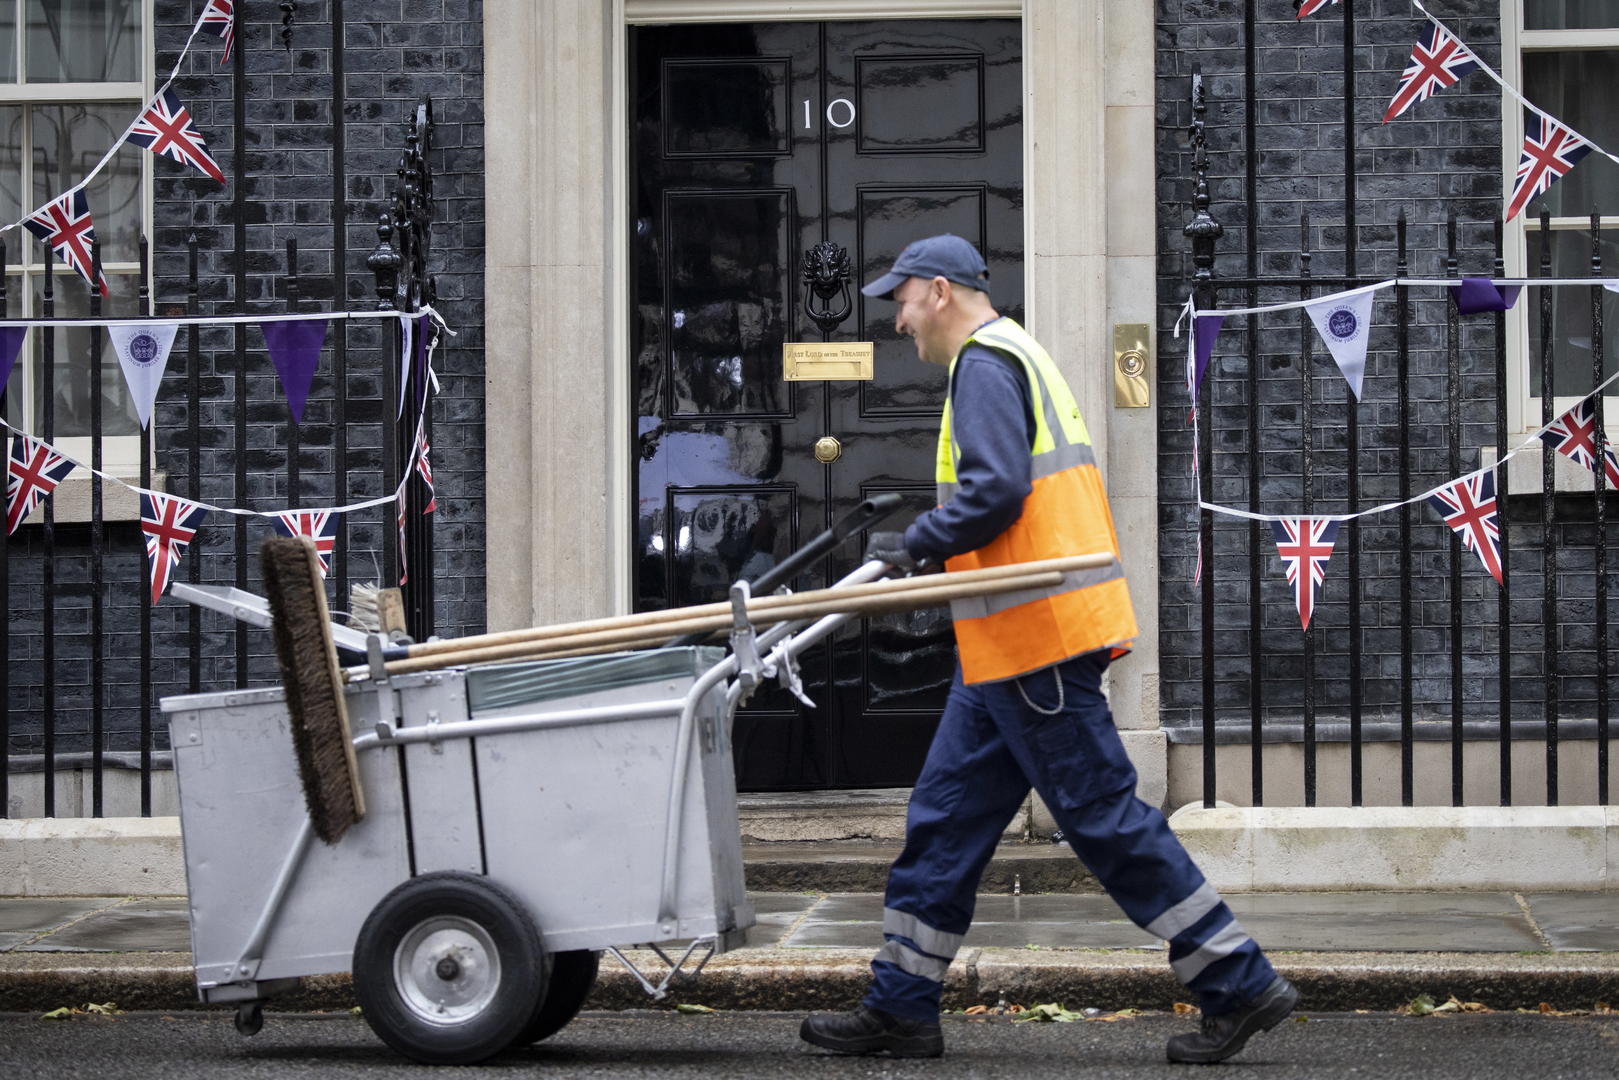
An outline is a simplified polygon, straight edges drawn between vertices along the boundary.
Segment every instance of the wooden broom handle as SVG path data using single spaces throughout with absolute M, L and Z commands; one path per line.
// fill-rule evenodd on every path
M 1103 567 L 1113 561 L 1112 553 L 1099 553 L 987 568 L 880 581 L 838 588 L 828 588 L 793 594 L 773 594 L 751 597 L 748 604 L 750 615 L 757 610 L 761 615 L 783 606 L 829 599 L 839 600 L 932 588 L 948 583 L 987 582 L 1028 573 L 1050 571 L 1066 572 Z M 407 659 L 464 652 L 474 648 L 531 642 L 632 627 L 642 629 L 704 617 L 722 616 L 729 627 L 732 607 L 728 601 L 470 636 L 407 646 Z
M 857 587 L 816 591 L 830 596 L 773 597 L 784 602 L 770 605 L 756 621 L 773 623 L 817 618 L 834 613 L 873 615 L 945 605 L 953 600 L 1057 586 L 1063 579 L 1064 571 L 1054 569 L 1034 573 L 1004 574 L 985 580 L 947 581 L 951 574 L 904 580 L 923 584 L 906 588 L 856 594 Z M 521 640 L 498 644 L 485 644 L 390 662 L 384 666 L 388 674 L 403 674 L 432 668 L 511 660 L 580 655 L 661 644 L 686 633 L 723 631 L 734 625 L 726 604 L 724 614 L 690 616 L 651 624 L 629 624 L 537 640 Z M 752 604 L 748 614 L 756 615 Z

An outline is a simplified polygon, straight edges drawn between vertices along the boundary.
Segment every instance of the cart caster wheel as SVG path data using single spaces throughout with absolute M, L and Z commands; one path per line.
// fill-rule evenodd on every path
M 264 1020 L 262 1002 L 253 1001 L 241 1003 L 237 1008 L 234 1018 L 234 1026 L 241 1035 L 248 1037 L 255 1035 L 262 1029 Z
M 463 873 L 439 873 L 420 876 L 393 889 L 373 910 L 360 930 L 353 957 L 354 986 L 364 1018 L 383 1041 L 404 1056 L 428 1064 L 469 1064 L 485 1060 L 509 1046 L 533 1023 L 547 992 L 549 965 L 540 934 L 524 907 L 506 890 L 484 877 Z
M 529 1025 L 514 1042 L 513 1046 L 524 1046 L 543 1040 L 557 1033 L 577 1015 L 596 982 L 601 953 L 589 950 L 577 950 L 552 954 L 549 984 L 538 1012 Z

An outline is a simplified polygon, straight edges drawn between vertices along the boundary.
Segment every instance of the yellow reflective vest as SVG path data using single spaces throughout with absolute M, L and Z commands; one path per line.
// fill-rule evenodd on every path
M 946 560 L 947 570 L 958 571 L 1106 551 L 1114 556 L 1109 566 L 1071 572 L 1056 586 L 953 602 L 951 608 L 964 680 L 968 684 L 1009 679 L 1100 648 L 1123 654 L 1138 633 L 1122 568 L 1114 526 L 1087 429 L 1069 387 L 1044 349 L 1018 323 L 1004 316 L 978 329 L 962 346 L 950 368 L 950 387 L 961 354 L 972 342 L 995 349 L 1018 361 L 1030 389 L 1036 430 L 1031 450 L 1031 492 L 1025 499 L 1019 519 L 986 546 Z M 948 396 L 940 428 L 936 475 L 940 505 L 956 495 L 958 451 Z

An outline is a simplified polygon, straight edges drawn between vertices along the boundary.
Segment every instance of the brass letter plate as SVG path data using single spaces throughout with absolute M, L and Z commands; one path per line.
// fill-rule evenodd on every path
M 783 343 L 783 379 L 789 381 L 855 380 L 873 380 L 874 362 L 874 343 L 868 342 L 795 343 Z

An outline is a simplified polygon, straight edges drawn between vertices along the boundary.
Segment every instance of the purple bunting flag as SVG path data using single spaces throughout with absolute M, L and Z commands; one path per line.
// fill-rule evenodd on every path
M 1459 314 L 1466 315 L 1495 311 L 1505 311 L 1512 308 L 1523 286 L 1513 285 L 1498 286 L 1488 278 L 1478 277 L 1464 277 L 1460 286 L 1449 286 L 1455 300 Z
M 1195 355 L 1194 383 L 1192 389 L 1194 399 L 1200 390 L 1201 384 L 1212 356 L 1212 351 L 1223 324 L 1224 315 L 1215 314 L 1201 314 L 1194 317 L 1193 336 Z
M 284 390 L 294 422 L 300 421 L 328 328 L 328 320 L 324 318 L 304 319 L 260 323 L 267 348 Z
M 27 326 L 0 326 L 0 392 L 4 392 L 26 336 Z

